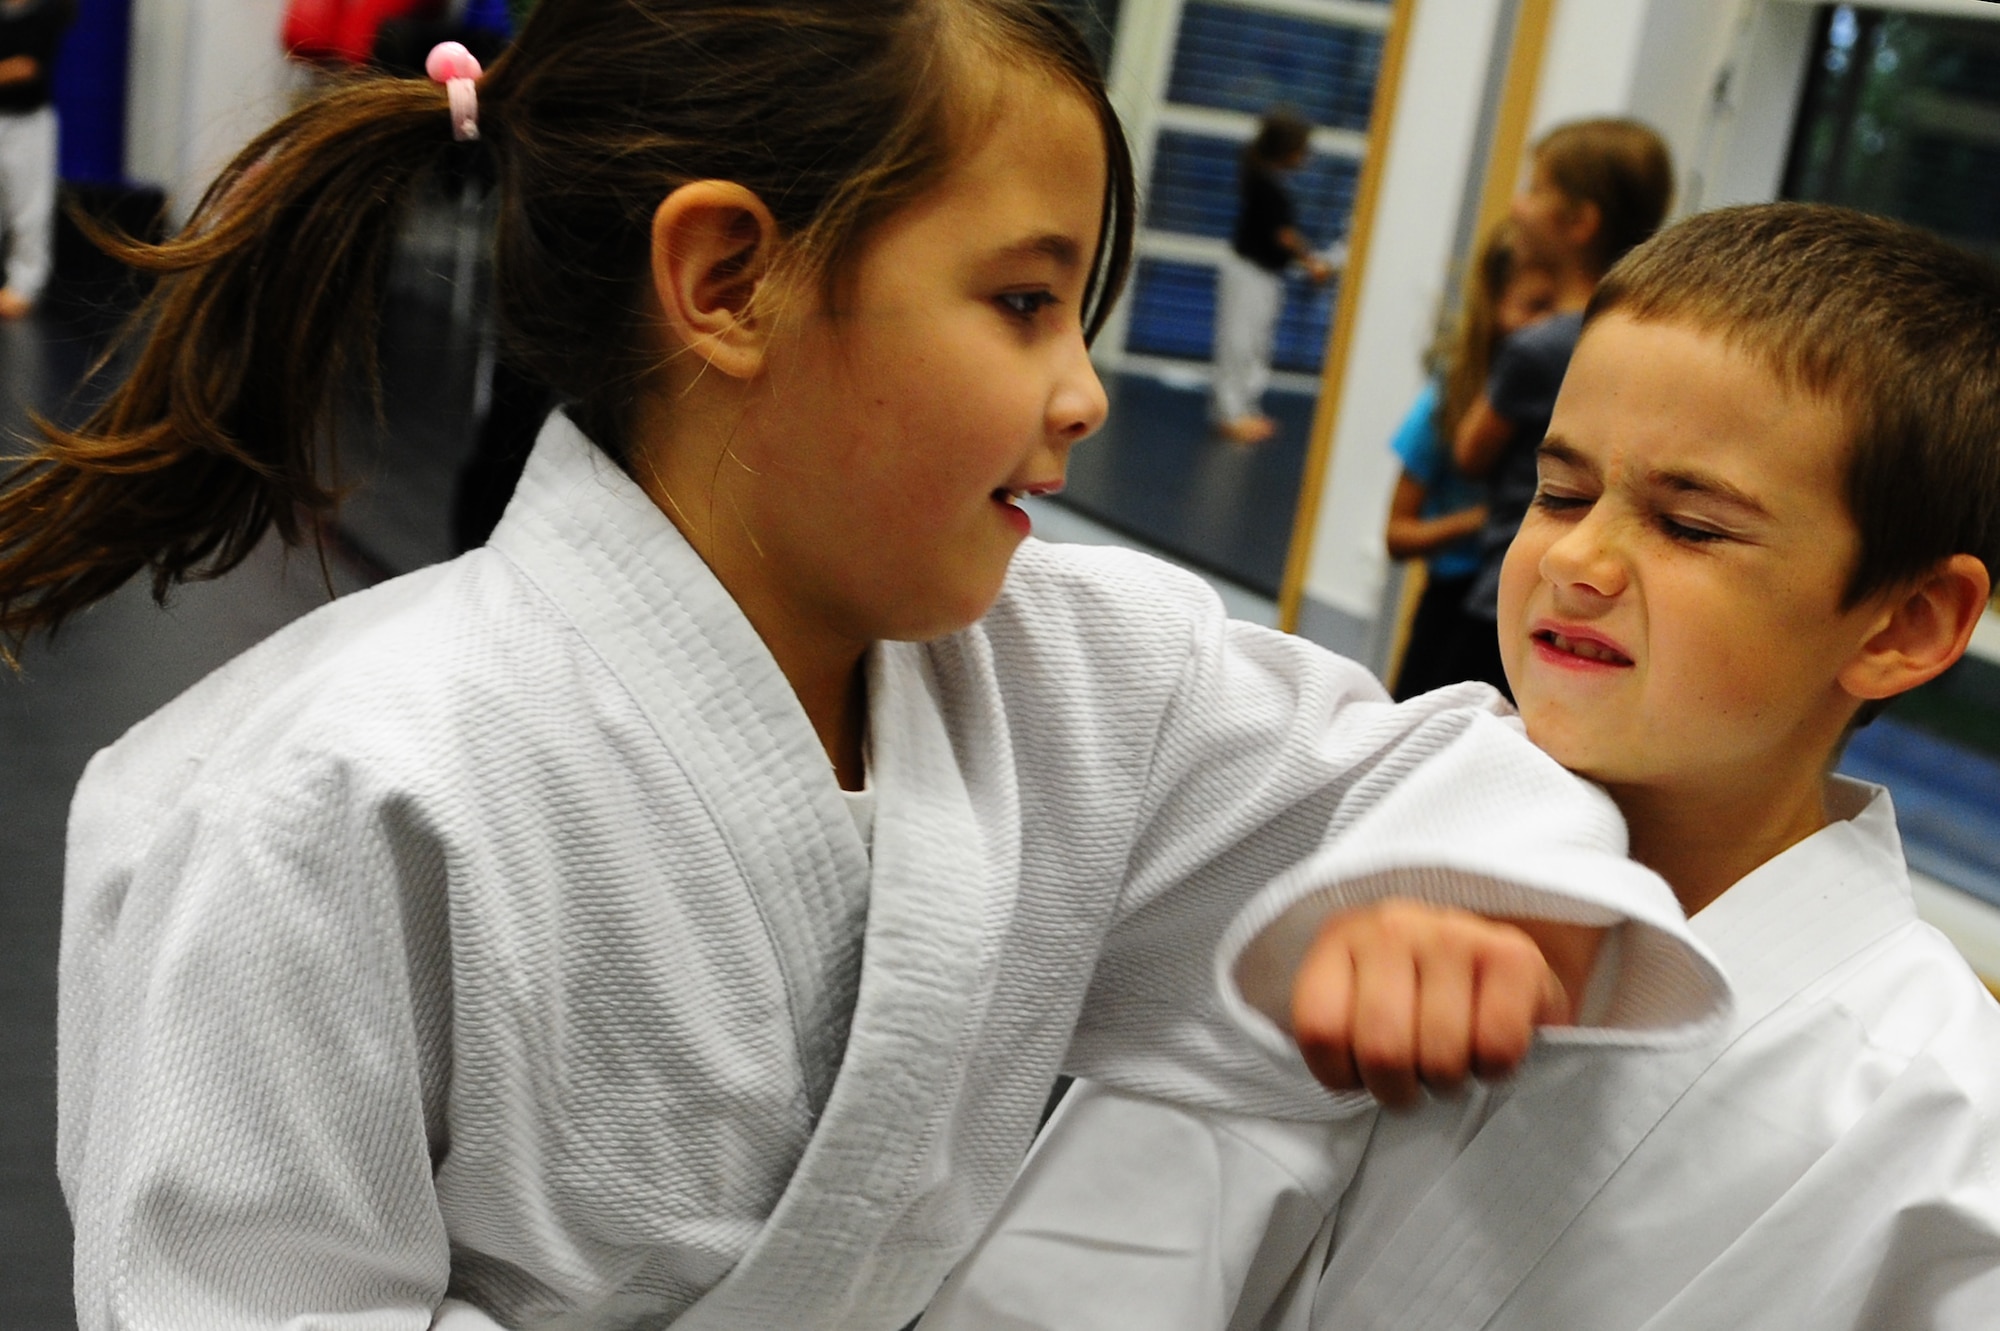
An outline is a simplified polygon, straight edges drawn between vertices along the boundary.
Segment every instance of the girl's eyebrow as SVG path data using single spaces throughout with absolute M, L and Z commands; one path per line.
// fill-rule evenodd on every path
M 1050 232 L 1030 237 L 1001 247 L 997 254 L 1002 257 L 1048 257 L 1064 268 L 1075 269 L 1082 264 L 1082 249 L 1074 238 L 1060 233 Z

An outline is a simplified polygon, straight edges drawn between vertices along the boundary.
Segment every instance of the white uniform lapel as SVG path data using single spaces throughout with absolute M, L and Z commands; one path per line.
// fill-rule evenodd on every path
M 872 778 L 879 792 L 874 841 L 874 870 L 859 998 L 840 1075 L 812 1141 L 764 1230 L 733 1273 L 676 1323 L 677 1328 L 830 1328 L 856 1324 L 897 1324 L 920 1311 L 952 1257 L 926 1249 L 904 1253 L 885 1238 L 944 1164 L 940 1152 L 991 986 L 991 973 L 1014 901 L 1018 824 L 1010 783 L 992 778 L 1009 765 L 1003 733 L 979 737 L 1001 746 L 970 760 L 956 752 L 938 706 L 936 681 L 921 649 L 886 643 L 873 654 L 870 683 Z M 976 814 L 967 786 L 967 771 L 985 787 Z
M 1713 1046 L 1661 1055 L 1551 1047 L 1538 1050 L 1521 1074 L 1522 1084 L 1450 1165 L 1388 1242 L 1358 1269 L 1337 1251 L 1320 1284 L 1313 1322 L 1314 1328 L 1422 1326 L 1429 1331 L 1482 1327 L 1592 1196 L 1717 1054 Z M 1376 1127 L 1378 1142 L 1398 1136 L 1396 1121 L 1386 1119 Z M 1579 1132 L 1553 1131 L 1551 1125 L 1568 1121 L 1581 1125 Z
M 1898 854 L 1892 830 L 1885 840 L 1875 822 L 1891 817 L 1886 797 L 1837 780 L 1831 799 L 1836 817 L 1854 816 L 1861 827 L 1837 821 L 1761 867 L 1692 920 L 1693 929 L 1717 954 L 1737 991 L 1735 1019 L 1718 1038 L 1689 1050 L 1663 1054 L 1547 1046 L 1537 1049 L 1505 1101 L 1384 1245 L 1356 1244 L 1349 1262 L 1338 1248 L 1319 1285 L 1313 1320 L 1314 1329 L 1421 1326 L 1430 1331 L 1470 1331 L 1487 1326 L 1523 1280 L 1636 1147 L 1732 1042 L 1805 986 L 1872 942 L 1908 912 L 1909 904 L 1868 889 L 1882 880 L 1878 845 Z M 1382 1144 L 1406 1133 L 1431 1131 L 1422 1117 L 1378 1123 L 1375 1141 Z
M 710 788 L 744 787 L 758 798 L 713 800 L 708 806 L 769 931 L 783 976 L 808 1099 L 816 1111 L 825 1104 L 839 1067 L 861 962 L 855 951 L 868 892 L 868 858 L 810 722 L 762 640 L 696 552 L 644 493 L 559 412 L 544 429 L 513 504 L 491 542 L 547 593 L 620 678 L 665 744 Z

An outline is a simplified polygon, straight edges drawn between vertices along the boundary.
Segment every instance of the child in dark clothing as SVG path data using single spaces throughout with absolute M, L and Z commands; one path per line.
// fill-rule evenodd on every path
M 0 0 L 0 205 L 4 205 L 6 276 L 0 295 L 0 319 L 18 320 L 30 312 L 49 276 L 52 225 L 56 194 L 57 124 L 51 100 L 50 72 L 60 38 L 74 15 L 74 0 Z
M 1297 226 L 1295 205 L 1279 177 L 1304 163 L 1312 126 L 1293 112 L 1281 109 L 1266 114 L 1257 135 L 1245 149 L 1239 177 L 1241 197 L 1229 253 L 1219 268 L 1215 328 L 1215 374 L 1210 402 L 1211 418 L 1218 433 L 1231 442 L 1248 446 L 1270 437 L 1276 425 L 1260 411 L 1260 398 L 1269 380 L 1272 342 L 1283 295 L 1283 274 L 1294 261 L 1302 264 L 1315 283 L 1331 277 L 1332 267 L 1315 253 Z
M 1453 443 L 1454 459 L 1466 474 L 1486 480 L 1489 519 L 1482 533 L 1482 563 L 1464 603 L 1469 618 L 1496 625 L 1500 565 L 1536 489 L 1536 459 L 1565 371 L 1581 331 L 1582 312 L 1601 278 L 1624 254 L 1651 235 L 1665 218 L 1673 188 L 1671 161 L 1664 143 L 1651 128 L 1630 119 L 1595 119 L 1558 126 L 1535 143 L 1529 184 L 1512 201 L 1510 212 L 1523 252 L 1558 275 L 1555 314 L 1510 338 L 1494 362 L 1487 389 L 1459 423 Z M 1464 634 L 1465 655 L 1451 668 L 1454 679 L 1481 680 L 1507 691 L 1495 633 Z

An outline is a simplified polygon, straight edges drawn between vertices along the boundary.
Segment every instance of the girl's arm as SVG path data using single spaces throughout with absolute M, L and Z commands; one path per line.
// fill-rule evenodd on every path
M 1453 460 L 1462 472 L 1473 478 L 1483 478 L 1498 461 L 1514 434 L 1514 426 L 1495 411 L 1488 395 L 1482 392 L 1459 424 L 1453 442 Z
M 1487 509 L 1481 504 L 1428 519 L 1419 516 L 1427 490 L 1423 483 L 1405 471 L 1400 476 L 1393 496 L 1385 534 L 1387 551 L 1392 559 L 1404 560 L 1424 557 L 1480 531 L 1485 523 Z
M 76 1227 L 77 1315 L 81 1331 L 132 1325 L 279 1328 L 304 1314 L 392 1331 L 426 1331 L 447 1288 L 451 1256 L 432 1177 L 446 1071 L 435 1046 L 449 1025 L 450 951 L 442 903 L 443 858 L 407 813 L 366 797 L 367 776 L 352 763 L 282 760 L 237 780 L 196 787 L 153 832 L 150 849 L 98 873 L 86 845 L 109 839 L 128 789 L 94 766 L 73 811 L 62 981 L 66 1044 L 61 1067 L 63 1186 Z
M 1297 228 L 1288 226 L 1278 230 L 1278 241 L 1307 272 L 1314 282 L 1324 282 L 1332 273 L 1332 267 L 1311 245 L 1304 235 Z
M 1184 662 L 1147 746 L 1152 766 L 1136 805 L 1121 894 L 1071 1049 L 1069 1070 L 1135 1093 L 1233 1112 L 1313 1120 L 1341 1111 L 1307 1071 L 1296 1043 L 1281 1025 L 1300 965 L 1330 915 L 1401 896 L 1497 918 L 1551 918 L 1594 927 L 1621 923 L 1643 940 L 1606 969 L 1614 1000 L 1602 1025 L 1572 1037 L 1615 1043 L 1670 1043 L 1697 1036 L 1728 1010 L 1727 989 L 1661 880 L 1624 857 L 1624 827 L 1606 796 L 1572 777 L 1528 743 L 1494 691 L 1471 685 L 1392 706 L 1368 671 L 1300 638 L 1225 620 L 1219 605 L 1177 605 L 1157 574 L 1150 605 L 1133 585 L 1118 605 L 1061 627 L 1082 662 L 1177 659 Z M 1129 697 L 1130 668 L 1102 680 L 1073 680 L 1079 698 Z M 1109 620 L 1127 613 L 1148 631 L 1106 634 Z M 1165 625 L 1178 617 L 1193 637 L 1176 648 Z M 1245 908 L 1259 884 L 1271 884 L 1252 912 Z

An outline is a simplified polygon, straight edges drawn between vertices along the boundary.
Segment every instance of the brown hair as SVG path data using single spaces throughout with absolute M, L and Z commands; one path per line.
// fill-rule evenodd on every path
M 1313 125 L 1299 113 L 1289 107 L 1276 107 L 1266 113 L 1260 120 L 1257 133 L 1245 146 L 1242 161 L 1243 169 L 1276 170 L 1287 163 L 1309 145 Z
M 1441 439 L 1453 439 L 1458 425 L 1485 388 L 1499 340 L 1498 307 L 1520 264 L 1516 227 L 1504 217 L 1488 229 L 1477 252 L 1456 317 L 1444 323 L 1429 359 L 1441 384 L 1435 425 Z
M 656 367 L 646 332 L 651 219 L 660 200 L 685 181 L 726 178 L 756 191 L 785 234 L 785 261 L 832 291 L 875 226 L 937 183 L 972 130 L 967 88 L 1008 95 L 992 67 L 1033 70 L 1082 95 L 1097 113 L 1109 161 L 1100 235 L 1084 306 L 1087 336 L 1099 330 L 1130 264 L 1134 189 L 1126 144 L 1088 45 L 1052 0 L 777 0 L 752 6 L 718 0 L 543 0 L 479 86 L 479 143 L 454 146 L 445 89 L 426 80 L 360 77 L 288 116 L 250 143 L 208 188 L 184 233 L 158 246 L 104 237 L 115 256 L 162 279 L 138 318 L 147 338 L 121 388 L 75 431 L 37 421 L 42 442 L 0 482 L 0 653 L 150 569 L 156 598 L 179 580 L 220 575 L 244 559 L 271 526 L 296 544 L 332 506 L 333 405 L 345 370 L 373 377 L 375 323 L 397 224 L 412 184 L 455 152 L 477 152 L 497 179 L 496 310 L 506 354 L 525 374 L 550 386 L 597 445 L 622 460 L 638 389 Z
M 1534 160 L 1558 189 L 1573 202 L 1594 204 L 1601 222 L 1589 255 L 1595 272 L 1603 273 L 1660 227 L 1671 203 L 1674 185 L 1670 153 L 1658 133 L 1643 123 L 1625 118 L 1600 118 L 1567 123 L 1550 130 L 1533 147 Z
M 1683 221 L 1632 253 L 1603 280 L 1585 314 L 1586 324 L 1614 312 L 1636 320 L 1678 323 L 1719 337 L 1765 364 L 1790 389 L 1839 403 L 1850 425 L 1847 501 L 1860 533 L 1860 554 L 1843 596 L 1846 605 L 1919 576 L 1953 554 L 1969 553 L 2000 574 L 2000 269 L 1915 227 L 1839 207 L 1781 203 L 1716 210 Z

